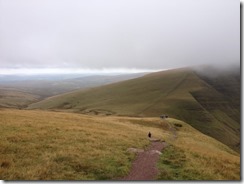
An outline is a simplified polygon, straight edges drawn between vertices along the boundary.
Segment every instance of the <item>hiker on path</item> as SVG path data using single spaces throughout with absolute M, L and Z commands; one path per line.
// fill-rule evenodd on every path
M 149 131 L 148 136 L 150 139 L 151 137 L 151 133 Z

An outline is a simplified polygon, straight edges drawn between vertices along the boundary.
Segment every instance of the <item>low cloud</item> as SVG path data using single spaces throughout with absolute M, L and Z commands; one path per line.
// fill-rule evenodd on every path
M 145 69 L 127 68 L 109 68 L 93 69 L 85 68 L 87 69 L 81 68 L 4 68 L 0 69 L 0 74 L 6 75 L 21 74 L 28 75 L 39 74 L 43 75 L 41 74 L 71 74 L 69 73 L 76 74 L 123 74 L 140 73 L 153 72 L 162 71 L 160 70 Z
M 167 0 L 120 0 L 116 1 L 110 0 L 91 0 L 87 1 L 73 0 L 5 0 L 0 0 L 0 69 L 20 68 L 75 68 L 100 70 L 104 68 L 111 69 L 118 68 L 150 70 L 155 70 L 204 64 L 229 65 L 240 63 L 240 5 L 239 1 L 221 0 L 200 0 L 196 1 L 190 0 L 175 1 Z

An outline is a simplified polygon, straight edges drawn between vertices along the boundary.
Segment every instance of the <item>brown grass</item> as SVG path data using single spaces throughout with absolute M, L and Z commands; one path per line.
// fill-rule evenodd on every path
M 159 164 L 160 174 L 159 179 L 182 180 L 240 180 L 240 155 L 214 139 L 202 134 L 184 122 L 169 118 L 165 121 L 158 118 L 142 118 L 107 116 L 99 116 L 83 115 L 71 113 L 40 111 L 12 110 L 0 110 L 0 178 L 4 180 L 103 180 L 119 178 L 128 174 L 135 155 L 126 151 L 129 147 L 140 148 L 145 148 L 149 143 L 147 136 L 149 130 L 152 134 L 153 138 L 163 139 L 171 145 L 163 153 Z M 171 137 L 175 134 L 171 130 L 169 125 L 174 126 L 177 124 L 176 139 Z
M 155 120 L 149 119 L 114 117 L 91 116 L 68 113 L 60 113 L 40 111 L 1 110 L 0 113 L 0 136 L 0 178 L 6 180 L 95 180 L 116 178 L 127 174 L 131 164 L 131 162 L 135 155 L 127 152 L 128 147 L 143 148 L 149 144 L 147 137 L 148 130 L 153 132 L 153 136 L 160 138 L 164 137 L 163 131 L 152 123 L 152 127 L 150 123 Z M 144 123 L 141 126 L 140 122 Z M 148 124 L 148 126 L 143 125 Z

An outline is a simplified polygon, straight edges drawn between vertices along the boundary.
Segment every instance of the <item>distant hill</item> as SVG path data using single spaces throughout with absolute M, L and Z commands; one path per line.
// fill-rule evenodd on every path
M 43 98 L 79 89 L 84 89 L 99 86 L 116 82 L 135 78 L 140 77 L 147 73 L 137 73 L 136 74 L 132 74 L 110 75 L 98 75 L 86 76 L 76 77 L 79 75 L 51 75 L 31 76 L 33 75 L 27 76 L 4 76 L 0 75 L 0 90 L 3 88 L 14 88 L 15 90 L 19 90 L 41 96 Z
M 86 90 L 82 90 L 49 98 L 43 101 L 30 105 L 28 109 L 55 109 L 90 114 L 105 114 L 110 115 L 112 114 L 130 116 L 147 116 L 151 117 L 166 114 L 170 116 L 187 122 L 195 128 L 204 133 L 213 137 L 234 149 L 239 151 L 240 145 L 240 72 L 235 70 L 230 72 L 215 72 L 216 70 L 211 68 L 206 68 L 201 71 L 188 68 L 177 69 L 152 73 L 139 78 L 129 80 Z M 216 76 L 207 74 L 208 72 L 217 74 Z
M 36 95 L 22 91 L 16 90 L 17 89 L 7 88 L 0 88 L 0 108 L 24 108 L 28 105 L 35 102 L 39 101 L 42 98 L 38 95 Z

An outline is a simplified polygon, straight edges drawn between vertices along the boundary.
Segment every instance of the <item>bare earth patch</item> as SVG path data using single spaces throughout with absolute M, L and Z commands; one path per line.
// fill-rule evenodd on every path
M 120 179 L 123 180 L 155 180 L 157 176 L 158 172 L 156 165 L 162 150 L 166 147 L 167 143 L 163 142 L 152 142 L 148 149 L 142 152 L 143 151 L 138 152 L 137 158 L 136 159 L 133 163 L 132 168 L 129 174 L 123 178 Z

